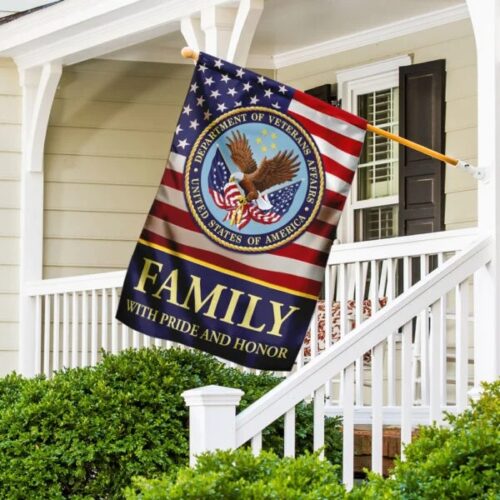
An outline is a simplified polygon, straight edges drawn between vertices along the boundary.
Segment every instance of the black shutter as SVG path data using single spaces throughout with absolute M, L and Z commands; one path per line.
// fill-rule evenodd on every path
M 437 60 L 432 62 L 400 67 L 400 135 L 439 152 L 445 151 L 445 60 Z M 399 151 L 399 231 L 400 235 L 409 235 L 444 230 L 444 181 L 445 169 L 442 163 L 414 150 L 400 146 Z
M 337 104 L 336 98 L 337 94 L 336 90 L 337 88 L 336 84 L 333 85 L 329 84 L 325 84 L 307 90 L 304 92 L 318 98 L 330 104 Z

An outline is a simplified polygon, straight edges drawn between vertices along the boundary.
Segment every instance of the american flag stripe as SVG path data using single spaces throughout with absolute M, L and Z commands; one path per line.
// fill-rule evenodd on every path
M 164 237 L 183 237 L 179 240 L 194 246 L 201 246 L 212 256 L 222 255 L 228 258 L 235 258 L 235 253 L 211 242 L 207 242 L 205 237 L 191 219 L 190 214 L 169 205 L 156 201 L 153 205 L 145 226 L 150 231 Z M 254 254 L 237 259 L 249 268 L 262 269 L 268 271 L 277 270 L 290 276 L 294 275 L 298 277 L 306 275 L 317 281 L 322 281 L 324 271 L 320 266 L 311 264 L 302 257 L 300 252 L 304 247 L 294 249 L 293 245 L 288 245 L 292 247 L 289 255 L 279 257 L 268 254 Z M 164 222 L 165 214 L 169 215 L 169 220 L 176 222 Z M 320 252 L 316 252 L 319 257 Z
M 318 136 L 312 134 L 312 136 L 315 141 L 319 151 L 322 155 L 326 156 L 339 163 L 350 170 L 355 171 L 358 161 L 358 157 L 345 152 L 333 145 L 329 142 Z
M 342 195 L 345 197 L 348 195 L 350 188 L 350 184 L 344 181 L 340 178 L 330 173 L 325 173 L 325 186 L 326 190 L 334 193 Z
M 168 164 L 169 168 L 181 174 L 185 173 L 184 172 L 184 168 L 186 160 L 186 156 L 171 151 L 169 155 L 168 162 Z
M 294 241 L 294 244 L 298 245 L 319 251 L 319 252 L 328 253 L 327 249 L 331 243 L 331 241 L 325 238 L 316 235 L 307 231 L 306 231 Z
M 194 258 L 200 259 L 208 263 L 214 263 L 222 267 L 255 277 L 263 281 L 299 291 L 305 291 L 316 296 L 321 286 L 324 269 L 320 274 L 321 280 L 310 274 L 297 275 L 289 273 L 290 263 L 288 262 L 288 267 L 282 264 L 290 260 L 285 257 L 274 257 L 274 262 L 282 262 L 281 266 L 261 266 L 249 265 L 243 259 L 238 259 L 234 252 L 221 251 L 217 253 L 210 251 L 204 243 L 204 236 L 191 233 L 179 227 L 162 220 L 148 216 L 143 232 L 143 238 L 165 246 L 170 249 L 179 251 Z M 182 240 L 177 239 L 180 234 L 188 237 Z M 263 257 L 257 254 L 253 257 Z
M 317 217 L 319 220 L 335 225 L 337 225 L 341 215 L 343 211 L 327 206 L 323 205 L 319 211 Z
M 304 116 L 338 133 L 356 140 L 362 143 L 366 132 L 366 121 L 363 119 L 342 110 L 301 91 L 297 90 L 294 93 L 289 110 L 296 113 Z
M 289 112 L 289 114 L 303 125 L 306 130 L 315 137 L 318 137 L 328 142 L 344 152 L 359 157 L 363 144 L 363 143 L 329 129 L 316 122 L 296 113 Z
M 343 166 L 342 165 L 326 156 L 322 155 L 323 164 L 325 168 L 325 172 L 330 173 L 340 178 L 345 182 L 351 184 L 353 180 L 355 173 L 351 170 Z
M 309 232 L 327 239 L 331 240 L 335 237 L 336 231 L 336 225 L 326 223 L 316 219 L 308 227 Z

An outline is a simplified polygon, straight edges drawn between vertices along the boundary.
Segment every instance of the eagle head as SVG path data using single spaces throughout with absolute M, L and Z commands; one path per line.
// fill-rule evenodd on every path
M 237 181 L 238 183 L 242 181 L 244 178 L 244 173 L 239 171 L 234 173 L 230 176 L 229 182 L 233 182 Z

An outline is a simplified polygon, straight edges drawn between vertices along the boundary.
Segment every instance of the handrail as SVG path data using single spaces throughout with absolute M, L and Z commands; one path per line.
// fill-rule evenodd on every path
M 24 293 L 29 296 L 33 296 L 62 293 L 89 291 L 95 289 L 122 287 L 125 276 L 126 270 L 124 270 L 88 275 L 84 275 L 60 278 L 42 280 L 28 283 L 24 289 Z
M 328 265 L 332 265 L 391 258 L 395 258 L 407 256 L 418 256 L 424 254 L 458 251 L 466 247 L 473 239 L 478 237 L 478 229 L 474 227 L 465 229 L 444 231 L 376 240 L 372 240 L 363 242 L 340 244 L 333 246 L 329 256 Z
M 344 263 L 411 256 L 415 256 L 432 253 L 458 251 L 464 248 L 478 233 L 477 228 L 465 229 L 391 238 L 380 240 L 334 245 L 330 254 L 328 266 Z M 24 289 L 24 293 L 29 296 L 36 296 L 50 294 L 89 291 L 95 289 L 120 287 L 125 277 L 125 270 L 111 272 L 40 280 L 27 283 Z
M 426 307 L 433 303 L 492 259 L 492 236 L 482 238 L 448 260 L 374 315 L 337 343 L 325 350 L 323 354 L 314 359 L 302 369 L 293 374 L 237 416 L 236 423 L 236 447 L 241 446 L 312 393 L 319 387 L 368 351 L 380 343 L 392 332 L 396 331 L 402 325 L 409 321 Z

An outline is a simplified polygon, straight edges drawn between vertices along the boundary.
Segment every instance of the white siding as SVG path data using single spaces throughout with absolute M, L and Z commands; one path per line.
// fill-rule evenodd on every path
M 180 108 L 186 92 L 192 67 L 183 65 L 170 65 L 99 60 L 92 60 L 64 69 L 51 114 L 45 153 L 45 202 L 44 277 L 55 277 L 109 271 L 126 267 L 161 178 Z
M 17 368 L 18 326 L 19 254 L 19 190 L 20 168 L 21 114 L 21 90 L 19 86 L 18 75 L 16 67 L 10 59 L 0 59 L 0 376 L 12 370 Z

